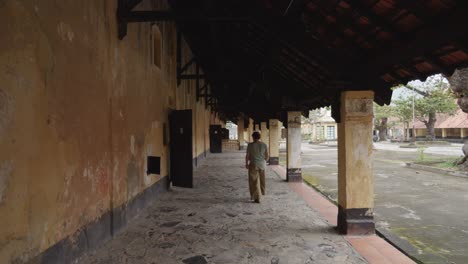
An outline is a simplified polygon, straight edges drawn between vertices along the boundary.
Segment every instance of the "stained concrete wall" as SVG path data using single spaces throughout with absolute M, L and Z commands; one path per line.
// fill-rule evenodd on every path
M 341 123 L 339 123 L 338 138 L 338 203 L 342 208 L 347 209 L 353 208 L 357 209 L 364 208 L 374 208 L 374 193 L 373 162 L 372 128 L 373 110 L 373 103 L 374 93 L 371 91 L 347 91 L 342 93 L 341 98 Z
M 288 120 L 287 139 L 287 169 L 301 169 L 301 141 L 302 143 L 301 136 L 301 112 L 292 111 L 288 111 L 287 116 Z
M 0 263 L 21 262 L 26 261 L 68 236 L 112 209 L 124 204 L 168 174 L 168 144 L 163 143 L 163 129 L 168 129 L 168 117 L 170 109 L 194 109 L 194 157 L 208 150 L 208 126 L 211 119 L 215 119 L 202 101 L 196 103 L 194 82 L 184 81 L 180 87 L 176 87 L 175 28 L 173 22 L 158 23 L 163 39 L 163 57 L 161 69 L 155 66 L 152 59 L 151 24 L 129 24 L 127 38 L 118 41 L 116 19 L 117 0 L 51 1 L 5 0 L 0 3 L 0 80 Z M 161 157 L 161 175 L 146 175 L 146 159 L 148 155 Z M 160 1 L 145 1 L 146 7 L 161 8 L 166 4 Z M 190 58 L 190 50 L 184 48 L 185 60 Z

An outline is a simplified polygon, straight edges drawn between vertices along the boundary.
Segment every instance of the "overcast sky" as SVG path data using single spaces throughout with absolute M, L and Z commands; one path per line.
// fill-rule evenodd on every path
M 396 100 L 401 97 L 404 98 L 413 96 L 412 90 L 411 92 L 410 90 L 403 88 L 399 88 L 394 90 L 393 89 L 392 99 L 392 103 L 395 99 Z M 415 87 L 421 87 L 423 83 L 424 82 L 418 81 L 420 80 L 416 80 L 414 81 L 408 82 Z M 445 78 L 443 78 L 443 81 L 447 83 L 448 83 L 448 80 Z M 438 75 L 432 75 L 435 77 L 440 76 L 440 74 L 436 74 Z M 418 94 L 416 94 L 416 96 L 421 96 Z

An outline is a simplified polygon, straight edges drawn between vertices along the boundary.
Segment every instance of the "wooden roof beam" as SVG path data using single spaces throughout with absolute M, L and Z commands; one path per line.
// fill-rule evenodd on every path
M 279 65 L 280 65 L 289 70 L 295 75 L 299 77 L 308 83 L 315 85 L 320 85 L 318 84 L 324 83 L 320 80 L 314 79 L 309 78 L 313 75 L 311 74 L 307 75 L 307 73 L 306 73 L 294 63 L 288 63 L 279 59 Z
M 127 10 L 130 11 L 135 8 L 138 4 L 142 2 L 142 0 L 127 0 L 126 3 Z
M 126 19 L 129 23 L 134 22 L 146 22 L 169 21 L 187 21 L 220 22 L 248 22 L 252 18 L 245 16 L 211 16 L 196 14 L 180 14 L 175 12 L 169 11 L 132 11 L 126 14 Z
M 345 22 L 342 17 L 335 13 L 331 14 L 335 19 L 335 23 L 327 23 L 325 20 L 329 13 L 325 14 L 319 10 L 318 15 L 324 19 L 321 22 L 321 24 L 326 27 L 327 31 L 332 35 L 326 36 L 328 42 L 334 41 L 334 37 L 341 37 L 341 38 L 345 44 L 345 48 L 352 53 L 356 53 L 361 51 L 361 47 L 359 45 L 356 41 L 356 39 L 345 34 L 346 29 L 350 29 L 354 31 L 358 31 L 354 28 L 345 26 L 343 25 L 349 25 L 355 22 L 350 19 Z M 308 12 L 312 17 L 316 17 L 317 15 L 308 10 Z M 324 11 L 327 12 L 329 11 Z
M 437 71 L 445 75 L 449 75 L 450 71 L 446 70 L 442 65 L 442 64 L 439 60 L 439 59 L 431 55 L 426 55 L 422 57 L 424 61 L 431 65 Z
M 306 35 L 293 30 L 278 30 L 279 27 L 274 24 L 270 24 L 270 28 L 265 28 L 267 27 L 258 23 L 253 23 L 272 38 L 272 40 L 280 42 L 285 47 L 299 54 L 303 54 L 303 57 L 315 61 L 319 64 L 324 66 L 328 71 L 335 72 L 344 72 L 338 69 L 344 68 L 343 61 L 346 61 L 347 55 L 333 52 L 319 42 L 311 39 Z M 314 55 L 310 54 L 309 50 L 314 50 Z M 298 43 L 297 39 L 303 39 Z
M 423 56 L 432 52 L 452 42 L 456 42 L 462 39 L 466 38 L 468 31 L 465 25 L 468 24 L 468 18 L 464 13 L 464 9 L 456 9 L 458 10 L 445 20 L 441 21 L 433 27 L 424 29 L 417 32 L 407 41 L 398 43 L 392 47 L 386 47 L 376 52 L 376 56 L 370 56 L 371 59 L 364 63 L 366 68 L 365 71 L 371 72 L 376 76 L 381 76 L 382 73 L 387 72 L 395 65 L 403 63 L 407 63 L 414 58 Z
M 309 89 L 313 89 L 314 87 L 313 85 L 315 84 L 316 86 L 316 83 L 312 83 L 311 81 L 307 79 L 302 75 L 300 75 L 296 74 L 294 70 L 284 65 L 274 64 L 270 65 L 273 67 L 276 67 L 278 70 L 286 72 L 289 76 L 294 78 L 295 79 L 299 80 L 300 84 L 301 82 L 304 88 L 305 87 Z
M 311 67 L 316 69 L 322 74 L 318 74 L 321 78 L 318 79 L 322 80 L 327 79 L 323 75 L 323 69 L 318 67 L 317 65 L 312 65 L 308 59 L 304 59 L 297 57 L 292 50 L 288 49 L 288 47 L 278 46 L 274 45 L 270 46 L 270 51 L 273 49 L 277 51 L 286 50 L 290 50 L 291 53 L 287 54 L 282 56 L 286 56 L 288 55 L 293 56 L 291 62 L 295 64 L 299 64 L 303 67 L 288 65 L 286 65 L 284 61 L 282 61 L 281 55 L 285 53 L 277 52 L 270 52 L 269 56 L 265 53 L 263 53 L 263 49 L 255 47 L 255 44 L 249 45 L 249 42 L 243 42 L 242 44 L 240 40 L 238 41 L 240 46 L 247 45 L 248 49 L 252 49 L 262 56 L 262 58 L 267 60 L 271 63 L 266 62 L 266 64 L 276 63 L 278 62 L 279 67 L 286 67 L 294 74 L 298 77 L 307 82 L 313 83 L 314 81 L 310 80 L 308 77 L 303 74 L 299 74 L 299 72 Z M 273 43 L 275 41 L 266 41 L 269 43 Z M 287 60 L 287 58 L 283 58 L 283 60 Z M 258 36 L 259 34 L 255 34 Z M 277 58 L 276 60 L 273 58 Z
M 275 65 L 271 67 L 272 69 L 273 70 L 283 77 L 287 82 L 290 82 L 291 80 L 296 83 L 296 84 L 301 86 L 304 87 L 304 86 L 309 88 L 312 89 L 312 87 L 308 84 L 301 80 L 295 77 L 290 76 L 290 74 L 287 74 L 282 71 L 284 70 L 279 69 L 278 66 Z
M 251 24 L 247 24 L 250 31 L 248 33 L 252 32 L 252 36 L 257 37 L 254 42 L 260 42 L 265 44 L 265 47 L 271 46 L 271 43 L 278 43 L 276 49 L 295 57 L 295 61 L 300 60 L 303 64 L 316 69 L 323 73 L 325 75 L 329 76 L 330 74 L 329 70 L 325 68 L 313 58 L 309 55 L 300 50 L 296 47 L 292 45 L 276 34 L 272 34 L 271 32 L 268 32 L 266 28 L 261 26 L 257 24 Z M 267 35 L 268 35 L 267 39 L 261 37 Z
M 142 0 L 118 0 L 117 16 L 118 32 L 118 38 L 122 40 L 126 35 L 127 33 L 127 26 L 128 20 L 127 22 L 126 18 L 129 12 L 139 4 Z
M 379 28 L 384 31 L 388 32 L 396 37 L 400 36 L 402 34 L 390 23 L 389 23 L 378 16 L 371 11 L 369 10 L 375 3 L 375 1 L 371 7 L 368 7 L 360 3 L 359 1 L 341 0 L 342 1 L 349 5 L 352 9 L 360 15 L 368 18 L 375 27 Z M 380 31 L 377 31 L 373 32 L 369 32 L 368 36 L 364 37 L 367 39 L 369 35 L 375 35 L 375 34 L 379 32 Z
M 409 13 L 414 15 L 418 18 L 424 22 L 428 22 L 426 21 L 431 17 L 420 8 L 423 7 L 427 4 L 428 1 L 424 0 L 414 0 L 410 1 L 404 0 L 402 1 L 396 1 L 396 7 L 407 10 L 408 12 Z

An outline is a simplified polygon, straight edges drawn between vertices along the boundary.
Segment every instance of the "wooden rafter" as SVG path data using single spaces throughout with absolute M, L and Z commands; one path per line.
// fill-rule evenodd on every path
M 465 38 L 467 33 L 466 25 L 468 22 L 467 16 L 464 14 L 464 10 L 458 10 L 446 20 L 440 22 L 437 26 L 419 31 L 414 34 L 411 39 L 406 42 L 404 46 L 400 47 L 394 47 L 391 49 L 380 50 L 376 53 L 382 55 L 371 58 L 366 64 L 371 73 L 380 72 L 375 75 L 380 76 L 385 69 L 389 69 L 394 65 L 410 62 L 415 57 L 422 56 L 442 47 L 451 41 Z
M 119 34 L 123 23 L 172 20 L 184 33 L 184 38 L 196 58 L 182 63 L 181 51 L 177 51 L 177 72 L 179 84 L 184 79 L 196 80 L 197 98 L 205 97 L 206 105 L 218 110 L 255 112 L 250 95 L 263 92 L 255 89 L 265 89 L 266 96 L 260 108 L 275 113 L 282 110 L 282 99 L 296 103 L 300 110 L 334 103 L 342 90 L 373 89 L 376 93 L 375 100 L 380 103 L 388 102 L 391 94 L 389 88 L 392 84 L 405 82 L 417 78 L 422 79 L 435 72 L 450 74 L 454 68 L 468 64 L 461 51 L 467 53 L 468 43 L 465 13 L 468 1 L 458 0 L 447 1 L 446 11 L 435 10 L 434 6 L 422 0 L 409 1 L 396 0 L 389 4 L 380 0 L 296 0 L 275 4 L 268 10 L 263 3 L 254 2 L 248 10 L 244 7 L 252 2 L 245 0 L 203 1 L 179 0 L 172 2 L 170 11 L 132 11 L 139 0 L 121 0 L 119 6 Z M 359 21 L 363 17 L 369 22 L 364 25 Z M 195 71 L 188 71 L 196 61 Z

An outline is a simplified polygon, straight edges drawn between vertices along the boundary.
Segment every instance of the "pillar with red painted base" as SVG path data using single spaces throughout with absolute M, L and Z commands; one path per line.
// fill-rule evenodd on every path
M 301 156 L 301 141 L 302 143 L 301 134 L 301 111 L 289 111 L 287 114 L 287 151 L 287 181 L 292 182 L 302 182 Z
M 252 135 L 254 131 L 254 120 L 250 118 L 247 120 L 249 120 L 248 129 L 247 127 L 248 134 L 247 136 L 248 140 L 246 140 L 250 143 L 254 141 L 253 140 Z
M 374 193 L 372 141 L 373 103 L 374 93 L 371 91 L 348 91 L 342 93 L 340 110 L 341 118 L 338 128 L 338 202 L 339 206 L 338 217 L 338 229 L 341 233 L 351 235 L 367 235 L 375 233 L 374 214 L 373 215 L 374 201 Z
M 270 119 L 269 122 L 269 164 L 272 165 L 279 165 L 279 141 L 280 131 L 279 120 L 277 119 Z
M 241 117 L 239 117 L 239 119 L 237 123 L 237 129 L 239 145 L 239 150 L 243 149 L 245 143 L 244 136 L 244 119 Z
M 261 134 L 261 141 L 268 145 L 269 143 L 268 133 L 267 124 L 266 122 L 261 122 L 260 126 Z

